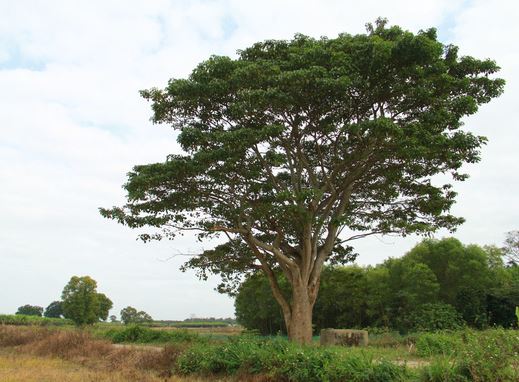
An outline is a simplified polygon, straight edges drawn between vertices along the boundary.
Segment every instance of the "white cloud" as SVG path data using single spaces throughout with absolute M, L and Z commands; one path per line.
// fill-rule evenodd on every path
M 189 314 L 219 316 L 233 315 L 232 301 L 211 290 L 216 281 L 198 282 L 193 274 L 184 274 L 177 270 L 182 258 L 160 262 L 177 251 L 191 251 L 199 248 L 189 237 L 166 243 L 143 244 L 135 241 L 136 233 L 100 217 L 96 208 L 121 203 L 126 172 L 135 164 L 158 161 L 178 149 L 173 132 L 166 126 L 151 126 L 149 105 L 138 96 L 138 89 L 166 85 L 168 78 L 184 76 L 199 62 L 212 54 L 233 54 L 237 50 L 257 41 L 272 38 L 291 38 L 297 31 L 314 36 L 364 32 L 365 23 L 384 15 L 392 22 L 412 30 L 444 25 L 452 41 L 460 45 L 464 54 L 495 58 L 503 67 L 503 75 L 508 81 L 505 96 L 482 108 L 479 114 L 467 120 L 467 127 L 491 138 L 481 163 L 470 168 L 472 179 L 459 187 L 460 195 L 456 211 L 469 219 L 459 232 L 461 239 L 481 243 L 499 243 L 505 230 L 516 228 L 519 211 L 515 201 L 518 185 L 516 170 L 518 155 L 514 147 L 519 137 L 515 127 L 518 71 L 514 37 L 519 30 L 513 18 L 518 10 L 515 2 L 413 1 L 240 1 L 236 0 L 206 1 L 16 1 L 0 0 L 0 190 L 0 290 L 7 291 L 0 301 L 0 311 L 13 312 L 17 306 L 29 303 L 45 305 L 57 298 L 69 277 L 75 274 L 89 274 L 99 282 L 99 288 L 114 300 L 117 311 L 127 305 L 134 305 L 158 318 L 186 318 Z M 389 255 L 398 256 L 413 245 L 416 239 L 383 238 L 358 242 L 361 263 L 378 262 Z

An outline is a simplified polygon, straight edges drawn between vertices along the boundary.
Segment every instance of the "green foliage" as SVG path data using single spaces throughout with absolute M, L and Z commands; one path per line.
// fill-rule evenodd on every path
M 281 310 L 279 306 L 273 297 L 268 280 L 261 274 L 257 273 L 249 276 L 241 285 L 236 296 L 235 303 L 235 307 L 236 317 L 239 323 L 248 329 L 254 329 L 264 335 L 271 335 L 280 332 L 286 333 L 286 329 Z M 289 288 L 285 279 L 280 277 L 279 281 L 285 293 L 289 294 Z
M 501 329 L 495 329 L 482 332 L 470 331 L 465 332 L 463 336 L 464 345 L 461 350 L 457 355 L 457 363 L 460 369 L 469 376 L 470 380 L 477 381 L 515 381 L 519 380 L 519 365 L 518 361 L 519 351 L 519 333 L 516 331 L 508 331 Z
M 460 313 L 458 313 L 454 307 L 450 305 L 442 303 L 437 303 L 435 304 L 424 304 L 419 306 L 409 317 L 407 324 L 409 329 L 413 331 L 427 331 L 450 330 L 462 329 L 464 323 Z
M 448 332 L 425 333 L 418 336 L 416 342 L 416 348 L 418 356 L 427 357 L 437 355 L 451 355 L 456 353 L 461 347 L 461 338 L 455 333 L 446 331 Z
M 45 317 L 54 318 L 61 318 L 63 315 L 62 302 L 60 301 L 54 301 L 49 304 L 45 310 L 44 315 Z
M 186 342 L 201 341 L 201 338 L 196 334 L 183 330 L 162 330 L 152 329 L 136 325 L 131 325 L 121 328 L 112 328 L 102 333 L 103 337 L 108 339 L 115 343 L 157 343 L 180 342 Z
M 73 321 L 61 318 L 53 318 L 34 316 L 35 315 L 30 316 L 17 314 L 18 315 L 0 315 L 0 324 L 5 325 L 23 325 L 46 326 L 59 326 L 72 325 Z
M 101 293 L 97 293 L 96 297 L 98 305 L 98 318 L 104 321 L 106 321 L 108 317 L 109 311 L 113 306 L 112 302 L 105 294 Z
M 502 258 L 502 252 L 494 247 L 465 246 L 455 239 L 448 238 L 440 240 L 426 240 L 418 244 L 407 254 L 401 258 L 388 260 L 378 266 L 361 268 L 357 266 L 325 267 L 321 277 L 321 285 L 313 313 L 314 328 L 317 332 L 324 328 L 346 328 L 383 327 L 396 329 L 402 332 L 417 331 L 432 331 L 448 329 L 458 329 L 466 323 L 473 327 L 483 328 L 489 325 L 512 327 L 515 323 L 514 315 L 515 307 L 519 302 L 519 266 L 504 266 Z M 257 329 L 263 334 L 276 334 L 282 324 L 282 315 L 271 293 L 267 279 L 259 273 L 244 280 L 238 291 L 235 302 L 237 320 L 248 329 Z M 290 287 L 283 278 L 279 276 L 278 282 L 286 296 L 290 296 Z M 454 289 L 454 293 L 445 291 L 448 287 Z M 452 299 L 456 305 L 449 304 Z M 466 271 L 471 277 L 465 277 Z
M 153 321 L 152 317 L 144 311 L 137 311 L 134 307 L 128 306 L 120 311 L 121 321 L 125 324 L 138 324 L 149 323 Z
M 366 306 L 366 302 L 368 298 L 368 287 L 367 272 L 363 268 L 356 266 L 350 266 L 346 267 L 327 267 L 323 270 L 319 295 L 314 308 L 314 323 L 316 330 L 327 328 L 361 328 L 370 324 L 367 319 Z
M 450 357 L 435 357 L 430 365 L 426 366 L 419 371 L 419 382 L 469 382 L 465 374 Z
M 351 354 L 331 348 L 327 349 L 311 347 L 303 347 L 289 343 L 283 339 L 275 339 L 263 340 L 246 336 L 231 339 L 222 343 L 207 345 L 196 345 L 184 352 L 177 360 L 177 370 L 183 374 L 199 373 L 204 374 L 263 374 L 269 376 L 272 380 L 309 382 L 334 381 L 371 382 L 398 381 L 403 380 L 405 373 L 404 368 L 385 361 L 375 361 L 368 356 L 359 354 Z
M 463 181 L 468 175 L 460 173 L 463 164 L 479 162 L 481 147 L 487 140 L 462 129 L 462 119 L 502 93 L 505 81 L 494 77 L 499 68 L 493 61 L 458 55 L 458 48 L 438 41 L 435 29 L 422 30 L 415 34 L 379 19 L 365 34 L 341 34 L 337 37 L 316 39 L 298 34 L 291 40 L 271 40 L 260 42 L 240 51 L 237 58 L 213 56 L 198 65 L 187 79 L 171 79 L 164 89 L 151 88 L 140 93 L 152 103 L 153 122 L 171 125 L 178 133 L 178 141 L 184 152 L 168 156 L 164 162 L 134 166 L 124 186 L 128 194 L 125 206 L 99 210 L 101 214 L 129 227 L 150 229 L 140 236 L 144 241 L 173 237 L 180 231 L 198 231 L 200 239 L 224 235 L 228 241 L 189 260 L 184 268 L 196 268 L 203 279 L 210 273 L 219 273 L 223 281 L 220 290 L 230 292 L 243 275 L 258 270 L 258 262 L 267 275 L 281 271 L 291 283 L 294 296 L 289 300 L 282 298 L 275 283 L 271 284 L 287 318 L 291 304 L 300 304 L 301 314 L 307 317 L 316 298 L 320 272 L 325 261 L 343 264 L 355 257 L 346 241 L 376 233 L 430 233 L 441 228 L 452 230 L 464 220 L 449 213 L 456 196 L 451 184 L 437 185 L 432 179 L 441 174 L 451 175 L 454 181 Z M 360 235 L 338 238 L 342 230 Z M 438 293 L 450 293 L 445 288 Z
M 77 325 L 86 325 L 95 323 L 101 319 L 106 320 L 109 310 L 112 306 L 112 302 L 103 294 L 97 292 L 97 282 L 88 276 L 79 277 L 74 275 L 63 289 L 62 296 L 62 307 L 65 318 L 71 319 Z
M 20 306 L 18 309 L 16 313 L 17 314 L 31 316 L 36 316 L 41 317 L 43 312 L 43 308 L 39 306 L 35 306 L 27 304 L 28 305 Z
M 435 275 L 440 285 L 439 296 L 442 302 L 455 306 L 458 311 L 462 313 L 464 319 L 468 324 L 483 326 L 486 319 L 485 292 L 492 284 L 492 273 L 489 264 L 489 257 L 483 248 L 475 245 L 464 245 L 458 240 L 453 237 L 440 240 L 425 240 L 414 248 L 406 255 L 409 259 L 427 265 Z
M 519 347 L 519 336 L 516 331 L 499 329 L 479 331 L 468 330 L 453 334 L 459 339 L 449 345 L 445 335 L 436 336 L 436 348 L 427 354 L 448 354 L 448 357 L 435 358 L 429 366 L 423 368 L 420 374 L 420 381 L 429 382 L 441 382 L 445 381 L 464 382 L 474 381 L 481 382 L 506 382 L 519 380 L 519 365 L 518 361 Z M 428 334 L 424 336 L 430 344 L 434 335 Z M 451 351 L 446 350 L 451 345 Z

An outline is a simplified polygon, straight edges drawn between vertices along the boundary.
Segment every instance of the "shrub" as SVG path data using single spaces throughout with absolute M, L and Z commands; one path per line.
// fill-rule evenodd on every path
M 416 340 L 416 344 L 417 354 L 420 356 L 425 357 L 437 355 L 453 355 L 461 346 L 461 339 L 453 332 L 438 332 L 436 333 L 424 333 L 419 335 Z
M 478 332 L 469 329 L 462 334 L 464 345 L 458 356 L 457 364 L 462 373 L 468 376 L 471 380 L 484 382 L 488 381 L 497 382 L 515 381 L 519 380 L 519 333 L 513 330 L 495 329 Z
M 462 329 L 464 323 L 461 316 L 452 305 L 441 303 L 435 303 L 433 304 L 424 304 L 417 308 L 408 318 L 408 328 L 415 331 L 427 331 L 450 330 Z
M 248 337 L 233 338 L 221 344 L 203 345 L 195 345 L 178 357 L 176 367 L 181 374 L 263 374 L 277 381 L 311 382 L 326 381 L 333 382 L 338 381 L 365 382 L 385 382 L 401 380 L 405 374 L 405 367 L 395 365 L 391 363 L 375 361 L 363 355 L 353 354 L 334 348 L 303 347 L 290 343 L 283 339 L 256 339 Z
M 20 330 L 20 328 L 11 326 L 0 326 L 0 347 L 4 347 L 24 345 L 32 342 L 37 341 L 51 334 L 47 329 L 37 328 L 23 328 L 26 330 Z
M 415 344 L 416 340 L 415 336 L 411 334 L 406 335 L 402 335 L 397 332 L 386 332 L 379 334 L 372 334 L 370 331 L 369 336 L 369 345 L 373 347 L 391 348 L 395 348 L 401 346 L 408 346 L 411 344 Z
M 506 382 L 519 380 L 519 334 L 514 330 L 492 329 L 484 331 L 465 330 L 457 335 L 456 350 L 451 352 L 452 356 L 436 358 L 429 366 L 422 368 L 420 375 L 420 381 L 427 382 L 466 382 L 470 381 L 481 382 Z M 429 334 L 423 338 L 432 338 Z
M 458 365 L 454 362 L 452 358 L 446 357 L 440 357 L 434 359 L 430 365 L 426 366 L 420 370 L 419 379 L 422 382 L 468 382 L 469 380 L 463 374 Z
M 71 325 L 74 323 L 70 320 L 57 318 L 51 318 L 34 316 L 30 316 L 17 314 L 18 315 L 0 315 L 0 324 L 7 325 L 23 325 L 46 326 L 58 326 Z
M 108 339 L 115 343 L 121 343 L 125 342 L 136 343 L 157 343 L 180 342 L 188 342 L 201 340 L 200 336 L 194 333 L 190 333 L 184 330 L 156 330 L 136 325 L 132 325 L 122 328 L 113 328 L 101 334 L 103 337 Z
M 38 327 L 28 327 L 0 326 L 0 347 L 17 346 L 14 351 L 15 357 L 20 354 L 29 354 L 47 357 L 55 357 L 76 362 L 94 369 L 100 369 L 113 371 L 118 370 L 125 372 L 125 378 L 120 379 L 114 374 L 110 374 L 109 379 L 116 381 L 136 380 L 140 381 L 157 380 L 153 378 L 147 379 L 150 374 L 144 374 L 136 376 L 135 371 L 140 370 L 153 371 L 162 377 L 167 378 L 171 376 L 171 369 L 181 349 L 178 347 L 166 346 L 162 352 L 155 349 L 140 349 L 117 348 L 107 341 L 95 339 L 86 331 L 72 330 L 54 330 Z M 89 374 L 88 380 L 97 380 L 97 374 Z M 48 380 L 40 378 L 39 380 Z

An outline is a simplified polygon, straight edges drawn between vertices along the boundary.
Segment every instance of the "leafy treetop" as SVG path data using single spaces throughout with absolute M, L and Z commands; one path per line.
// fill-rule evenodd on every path
M 453 229 L 464 220 L 448 213 L 456 196 L 450 184 L 436 185 L 430 179 L 437 174 L 451 174 L 455 180 L 464 180 L 468 176 L 460 172 L 461 165 L 479 161 L 479 149 L 486 139 L 461 129 L 463 117 L 475 113 L 479 106 L 502 93 L 504 80 L 491 78 L 499 68 L 493 61 L 458 56 L 458 47 L 439 43 L 434 29 L 412 33 L 379 19 L 364 35 L 342 34 L 333 39 L 296 35 L 292 41 L 268 40 L 239 51 L 237 58 L 214 56 L 198 65 L 187 79 L 171 79 L 166 88 L 143 90 L 141 95 L 152 102 L 153 122 L 169 124 L 179 131 L 178 141 L 186 154 L 168 156 L 166 162 L 135 166 L 125 185 L 129 199 L 124 206 L 101 210 L 101 214 L 134 228 L 153 227 L 158 229 L 140 235 L 143 240 L 170 238 L 183 231 L 194 230 L 203 238 L 226 234 L 227 242 L 190 260 L 186 266 L 200 269 L 202 277 L 208 271 L 221 273 L 227 288 L 237 275 L 260 268 L 267 274 L 286 318 L 292 310 L 276 288 L 273 272 L 282 271 L 290 283 L 308 288 L 310 306 L 314 302 L 324 261 L 343 262 L 352 258 L 348 241 L 376 233 L 429 233 L 439 228 Z

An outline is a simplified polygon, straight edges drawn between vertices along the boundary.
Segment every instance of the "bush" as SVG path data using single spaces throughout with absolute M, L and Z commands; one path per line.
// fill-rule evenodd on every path
M 464 345 L 462 349 L 458 354 L 457 364 L 462 373 L 470 378 L 470 380 L 483 382 L 487 381 L 498 382 L 515 381 L 519 380 L 519 335 L 518 331 L 499 329 L 494 329 L 479 332 L 468 330 L 462 334 Z
M 313 382 L 323 381 L 380 382 L 399 381 L 405 376 L 405 367 L 395 365 L 391 363 L 375 361 L 365 355 L 353 354 L 334 348 L 303 347 L 290 343 L 284 339 L 256 339 L 248 337 L 238 337 L 220 344 L 204 345 L 195 345 L 177 358 L 177 371 L 182 374 L 263 374 L 276 381 Z
M 450 330 L 457 330 L 462 328 L 464 324 L 463 320 L 461 316 L 452 305 L 440 303 L 433 304 L 425 304 L 418 307 L 408 318 L 407 326 L 410 330 L 417 331 L 427 331 Z
M 136 325 L 132 325 L 122 328 L 116 328 L 110 329 L 100 335 L 116 343 L 157 343 L 180 342 L 189 342 L 202 340 L 199 335 L 182 330 L 156 330 Z
M 448 357 L 440 357 L 433 360 L 431 364 L 421 369 L 419 377 L 421 382 L 468 382 L 468 379 L 463 374 L 456 363 L 454 363 L 452 359 Z
M 17 314 L 18 315 L 0 315 L 0 324 L 7 325 L 23 325 L 46 326 L 56 326 L 73 325 L 72 321 L 67 319 L 51 318 Z
M 52 333 L 46 328 L 37 328 L 33 327 L 27 328 L 22 328 L 10 326 L 0 326 L 0 347 L 4 347 L 24 345 L 41 339 L 46 337 Z
M 457 334 L 457 342 L 450 356 L 437 358 L 428 366 L 422 369 L 420 375 L 420 381 L 427 382 L 467 382 L 471 381 L 482 382 L 506 382 L 519 380 L 519 334 L 514 330 L 492 329 L 491 330 L 479 331 L 467 330 Z M 423 338 L 431 338 L 431 334 Z
M 386 348 L 395 348 L 403 346 L 408 346 L 416 343 L 416 334 L 411 334 L 403 335 L 397 332 L 391 332 L 388 331 L 384 332 L 379 332 L 379 334 L 372 334 L 372 332 L 369 332 L 369 344 L 371 347 Z
M 458 335 L 454 332 L 439 332 L 435 333 L 424 333 L 419 335 L 416 340 L 416 346 L 418 356 L 427 357 L 437 355 L 453 355 L 461 346 L 461 341 Z

